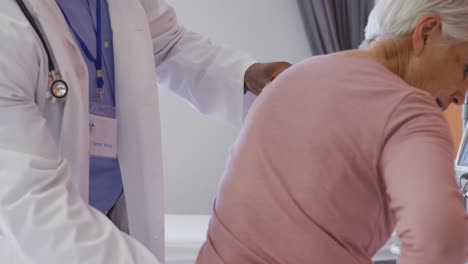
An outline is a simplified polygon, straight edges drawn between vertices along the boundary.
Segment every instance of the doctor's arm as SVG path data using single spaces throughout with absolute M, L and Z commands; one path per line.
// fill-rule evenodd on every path
M 52 137 L 45 120 L 36 102 L 36 88 L 39 80 L 44 80 L 47 72 L 39 70 L 46 57 L 33 31 L 23 24 L 14 26 L 14 22 L 4 22 L 5 27 L 0 28 L 0 37 L 3 41 L 0 51 L 0 209 L 0 258 L 2 263 L 69 264 L 100 264 L 105 263 L 122 264 L 159 263 L 154 256 L 139 243 L 121 232 L 103 215 L 86 204 L 72 183 L 68 163 L 58 154 L 56 142 Z M 46 98 L 37 98 L 37 100 L 46 100 Z
M 218 119 L 226 120 L 234 126 L 240 126 L 242 122 L 244 84 L 253 94 L 258 94 L 264 86 L 291 64 L 285 62 L 265 63 L 258 63 L 246 54 L 211 43 L 207 38 L 189 31 L 178 23 L 174 9 L 163 0 L 158 1 L 152 0 L 140 0 L 146 10 L 151 30 L 158 82 L 163 86 L 169 88 L 188 101 L 201 112 Z
M 459 190 L 455 179 L 453 163 L 454 157 L 453 145 L 448 125 L 442 114 L 434 111 L 435 104 L 432 99 L 421 95 L 411 95 L 394 112 L 389 120 L 386 131 L 387 139 L 385 147 L 382 154 L 380 168 L 387 191 L 390 209 L 395 213 L 397 220 L 397 233 L 401 243 L 401 264 L 424 264 L 431 263 L 462 264 L 468 244 L 467 222 Z

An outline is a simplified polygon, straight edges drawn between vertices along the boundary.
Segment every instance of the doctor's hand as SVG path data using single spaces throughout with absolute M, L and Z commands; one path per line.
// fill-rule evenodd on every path
M 256 95 L 259 95 L 263 88 L 278 76 L 283 71 L 291 66 L 291 64 L 287 62 L 271 62 L 269 63 L 256 63 L 250 66 L 247 70 L 245 74 L 244 81 L 245 86 L 244 89 L 249 91 Z

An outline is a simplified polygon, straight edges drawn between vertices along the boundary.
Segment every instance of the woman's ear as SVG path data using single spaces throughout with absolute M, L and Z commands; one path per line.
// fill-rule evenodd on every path
M 425 48 L 430 37 L 433 33 L 440 32 L 441 20 L 440 16 L 434 14 L 428 15 L 422 18 L 418 23 L 415 28 L 413 32 L 413 45 L 414 51 L 416 55 L 420 55 Z

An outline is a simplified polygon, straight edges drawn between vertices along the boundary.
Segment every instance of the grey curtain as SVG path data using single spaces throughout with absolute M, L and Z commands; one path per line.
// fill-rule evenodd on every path
M 299 5 L 304 24 L 312 51 L 314 55 L 326 54 L 344 50 L 357 48 L 364 39 L 364 30 L 367 23 L 367 19 L 374 5 L 374 0 L 297 0 Z

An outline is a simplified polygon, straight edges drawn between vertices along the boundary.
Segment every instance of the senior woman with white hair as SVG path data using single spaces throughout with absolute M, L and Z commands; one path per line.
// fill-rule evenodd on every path
M 358 264 L 371 263 L 371 258 L 390 236 L 395 227 L 402 244 L 401 264 L 461 264 L 465 261 L 468 237 L 465 214 L 453 170 L 454 151 L 449 127 L 442 113 L 451 103 L 462 103 L 468 83 L 468 0 L 380 0 L 372 12 L 366 32 L 367 46 L 360 49 L 330 55 L 314 57 L 292 67 L 276 80 L 256 101 L 238 140 L 233 148 L 215 204 L 206 242 L 200 252 L 197 263 L 202 264 L 269 264 L 278 263 L 307 264 Z

